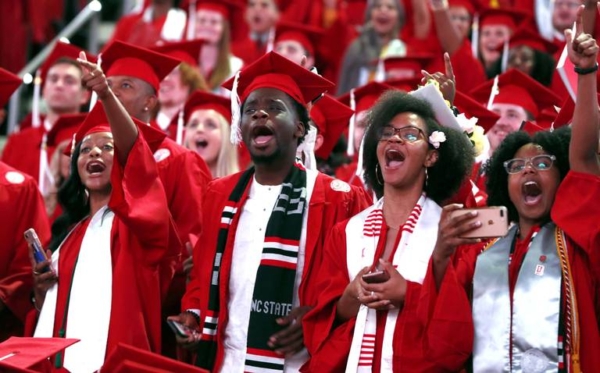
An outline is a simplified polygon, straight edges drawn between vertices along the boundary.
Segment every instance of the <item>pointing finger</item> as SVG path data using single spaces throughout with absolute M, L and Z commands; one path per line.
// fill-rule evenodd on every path
M 444 53 L 444 60 L 445 64 L 446 74 L 447 78 L 454 81 L 455 79 L 453 68 L 449 54 L 450 53 Z

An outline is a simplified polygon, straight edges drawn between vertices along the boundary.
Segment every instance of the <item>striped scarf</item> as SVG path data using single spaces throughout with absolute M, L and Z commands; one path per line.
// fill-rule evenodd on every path
M 246 363 L 246 371 L 255 371 L 263 369 L 270 369 L 274 371 L 284 371 L 284 358 L 273 351 L 267 344 L 270 337 L 283 328 L 276 323 L 277 318 L 286 316 L 292 308 L 293 295 L 299 246 L 303 223 L 303 217 L 307 207 L 306 171 L 301 166 L 295 165 L 285 179 L 280 193 L 271 213 L 266 229 L 261 261 L 257 273 L 252 302 L 247 340 Z M 203 333 L 198 350 L 196 365 L 208 369 L 213 369 L 217 351 L 217 343 L 216 338 L 219 328 L 220 295 L 219 290 L 221 262 L 224 256 L 232 256 L 232 250 L 226 250 L 230 227 L 236 230 L 244 198 L 248 191 L 254 172 L 252 168 L 242 174 L 222 212 L 220 229 L 217 242 L 217 248 L 213 263 L 213 272 L 209 294 L 208 310 L 205 315 Z

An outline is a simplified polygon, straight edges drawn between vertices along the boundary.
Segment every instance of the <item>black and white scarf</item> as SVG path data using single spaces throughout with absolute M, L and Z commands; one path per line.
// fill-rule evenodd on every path
M 256 277 L 249 323 L 245 366 L 252 370 L 267 369 L 283 371 L 284 365 L 284 358 L 273 351 L 267 344 L 270 337 L 283 328 L 276 323 L 276 319 L 287 315 L 292 307 L 299 247 L 303 223 L 303 217 L 307 207 L 307 180 L 306 171 L 300 165 L 294 165 L 282 185 L 282 189 L 272 210 L 266 229 L 261 261 Z M 219 316 L 221 297 L 219 290 L 221 265 L 224 257 L 232 258 L 233 242 L 229 242 L 230 228 L 236 231 L 242 207 L 254 174 L 254 169 L 252 168 L 242 174 L 222 212 L 220 229 L 217 242 L 217 248 L 213 263 L 213 271 L 209 293 L 208 311 L 206 312 L 202 338 L 198 348 L 196 365 L 213 370 L 217 351 L 217 334 L 219 330 Z

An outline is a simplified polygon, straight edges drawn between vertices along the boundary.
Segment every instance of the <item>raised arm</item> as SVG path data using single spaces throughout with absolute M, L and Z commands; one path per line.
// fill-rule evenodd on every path
M 129 154 L 138 136 L 138 130 L 130 116 L 109 87 L 106 77 L 98 65 L 88 62 L 84 53 L 82 52 L 78 61 L 85 73 L 82 79 L 84 86 L 97 94 L 98 98 L 102 103 L 114 138 L 115 146 L 118 151 L 116 155 L 120 164 L 125 165 Z
M 431 17 L 426 1 L 420 0 L 412 0 L 413 9 L 414 27 L 414 36 L 418 39 L 426 39 L 429 34 L 430 29 L 431 25 Z
M 576 66 L 578 74 L 578 88 L 572 126 L 572 134 L 569 152 L 570 169 L 574 171 L 596 175 L 600 175 L 600 164 L 598 156 L 599 136 L 599 118 L 597 96 L 597 72 L 598 66 L 597 62 L 598 48 L 596 41 L 591 35 L 584 32 L 583 16 L 584 6 L 578 10 L 575 34 L 570 30 L 565 31 L 570 61 Z
M 461 38 L 459 33 L 453 25 L 451 21 L 450 14 L 448 10 L 448 4 L 446 0 L 430 0 L 432 10 L 438 39 L 444 51 L 452 54 L 459 49 L 463 41 Z

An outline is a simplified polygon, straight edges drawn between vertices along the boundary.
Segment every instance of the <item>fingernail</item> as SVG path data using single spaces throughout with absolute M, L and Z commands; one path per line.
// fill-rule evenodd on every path
M 471 213 L 470 211 L 470 216 L 477 216 L 478 214 L 478 212 L 476 211 L 472 211 Z
M 479 227 L 483 224 L 479 221 L 478 221 L 474 224 L 478 227 Z

